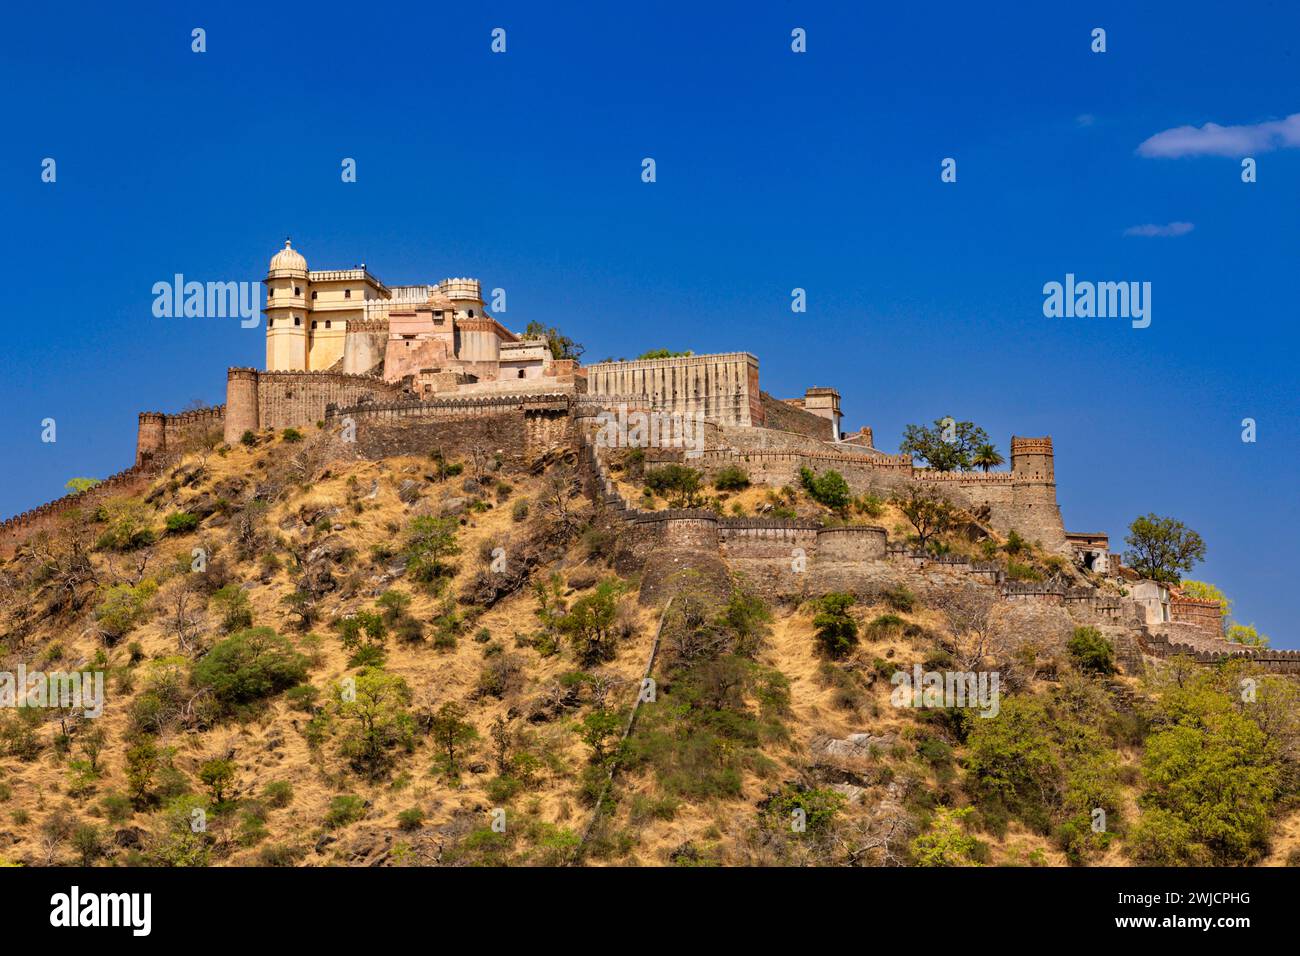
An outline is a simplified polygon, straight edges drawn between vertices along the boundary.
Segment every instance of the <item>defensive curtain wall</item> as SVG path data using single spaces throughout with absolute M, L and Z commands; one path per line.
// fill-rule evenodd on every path
M 751 354 L 741 352 L 676 358 L 600 363 L 587 367 L 588 393 L 593 396 L 624 396 L 648 400 L 653 409 L 688 414 L 699 414 L 712 421 L 727 425 L 760 426 L 764 424 L 764 410 L 758 385 L 758 359 Z
M 1207 664 L 1229 656 L 1248 657 L 1275 672 L 1300 673 L 1300 652 L 1246 649 L 1207 636 L 1210 610 L 1197 601 L 1175 609 L 1172 622 L 1149 629 L 1138 603 L 1096 591 L 1006 581 L 998 565 L 912 553 L 876 526 L 823 527 L 811 521 L 721 517 L 709 511 L 641 511 L 624 501 L 610 478 L 597 435 L 611 409 L 647 411 L 655 399 L 644 394 L 585 396 L 563 391 L 417 401 L 373 378 L 337 373 L 262 372 L 231 369 L 227 405 L 173 415 L 142 413 L 136 465 L 84 493 L 69 495 L 0 523 L 0 551 L 7 554 L 32 532 L 53 526 L 62 514 L 95 506 L 111 497 L 138 493 L 182 452 L 222 428 L 228 442 L 249 430 L 302 426 L 324 420 L 331 431 L 351 427 L 354 454 L 374 458 L 440 450 L 459 458 L 477 447 L 524 465 L 554 450 L 577 448 L 586 486 L 627 528 L 614 559 L 621 570 L 642 572 L 642 598 L 653 603 L 688 579 L 723 592 L 737 578 L 771 600 L 797 601 L 831 591 L 848 591 L 870 599 L 902 583 L 926 598 L 970 586 L 998 596 L 1011 618 L 1064 642 L 1077 624 L 1095 625 L 1114 640 L 1126 667 L 1139 667 L 1142 652 L 1159 657 L 1185 653 Z M 736 463 L 761 482 L 794 483 L 800 467 L 839 470 L 858 492 L 888 493 L 909 482 L 928 481 L 964 504 L 988 505 L 994 526 L 1011 527 L 1049 547 L 1060 527 L 1049 439 L 1012 438 L 1012 473 L 940 474 L 913 467 L 909 458 L 820 440 L 803 433 L 711 422 L 704 427 L 704 451 L 691 456 L 689 464 L 709 472 Z
M 1120 664 L 1128 673 L 1141 673 L 1143 654 L 1159 657 L 1186 655 L 1207 665 L 1229 656 L 1250 658 L 1272 672 L 1300 673 L 1300 651 L 1253 651 L 1223 642 L 1199 641 L 1195 648 L 1164 628 L 1147 629 L 1143 607 L 1137 602 L 1094 589 L 1009 581 L 997 563 L 926 555 L 889 541 L 886 530 L 876 526 L 823 527 L 815 521 L 754 518 L 726 518 L 706 510 L 643 511 L 623 499 L 609 473 L 604 449 L 594 438 L 599 433 L 598 406 L 576 409 L 575 428 L 587 490 L 627 526 L 613 559 L 621 572 L 641 574 L 641 600 L 656 606 L 680 589 L 702 589 L 722 596 L 738 581 L 771 601 L 797 602 L 833 591 L 848 592 L 870 602 L 900 584 L 931 601 L 963 588 L 978 589 L 1001 600 L 1009 632 L 1040 635 L 1056 646 L 1064 646 L 1078 625 L 1095 626 L 1114 643 Z

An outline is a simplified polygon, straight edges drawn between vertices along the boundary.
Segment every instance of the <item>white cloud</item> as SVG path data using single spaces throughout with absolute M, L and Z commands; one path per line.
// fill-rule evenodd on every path
M 1124 232 L 1124 236 L 1155 237 L 1174 237 L 1189 234 L 1194 228 L 1194 224 L 1186 222 L 1172 222 L 1164 225 L 1154 224 L 1146 224 L 1127 228 Z
M 1150 137 L 1138 146 L 1138 154 L 1148 158 L 1172 158 L 1210 155 L 1214 156 L 1241 157 L 1282 148 L 1300 148 L 1300 113 L 1295 113 L 1282 120 L 1226 127 L 1215 123 L 1207 123 L 1202 127 L 1182 126 L 1160 132 Z
M 1091 114 L 1085 113 L 1077 116 L 1075 120 L 1078 127 L 1087 127 L 1092 126 L 1095 122 L 1095 116 Z

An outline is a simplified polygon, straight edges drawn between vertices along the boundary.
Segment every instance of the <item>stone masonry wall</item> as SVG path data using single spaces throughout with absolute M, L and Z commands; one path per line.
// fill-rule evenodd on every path
M 766 428 L 799 434 L 814 438 L 830 441 L 835 438 L 833 424 L 830 419 L 818 416 L 773 397 L 765 392 L 760 392 L 760 398 L 763 409 L 764 424 Z

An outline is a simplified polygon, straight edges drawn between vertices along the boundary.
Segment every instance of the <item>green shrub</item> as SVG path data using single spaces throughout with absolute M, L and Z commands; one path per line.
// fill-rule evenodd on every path
M 242 704 L 261 699 L 298 684 L 306 679 L 306 658 L 296 652 L 288 639 L 277 634 L 268 626 L 243 630 L 216 644 L 193 668 L 193 680 L 196 686 L 210 689 L 217 700 L 226 705 Z
M 740 491 L 749 487 L 751 483 L 747 472 L 737 466 L 732 465 L 723 468 L 715 475 L 714 484 L 715 488 L 720 491 Z
M 116 499 L 106 503 L 97 510 L 96 517 L 106 525 L 105 529 L 97 540 L 97 548 L 127 553 L 155 542 L 155 534 L 150 528 L 149 512 L 143 501 L 132 499 Z
M 423 811 L 417 807 L 412 807 L 402 811 L 398 815 L 398 823 L 399 829 L 406 831 L 410 831 L 418 829 L 422 826 L 425 818 Z
M 854 500 L 853 505 L 854 509 L 860 513 L 872 518 L 880 518 L 884 513 L 884 499 L 872 494 L 868 494 Z
M 1106 639 L 1097 628 L 1077 626 L 1067 646 L 1068 651 L 1080 668 L 1086 672 L 1108 675 L 1115 672 L 1114 649 L 1110 641 Z
M 653 492 L 667 499 L 670 506 L 677 508 L 688 508 L 699 507 L 702 502 L 700 493 L 703 475 L 700 471 L 678 464 L 669 464 L 647 471 L 644 478 L 645 486 Z
M 1039 582 L 1043 580 L 1043 574 L 1030 565 L 1021 563 L 1014 561 L 1008 561 L 1006 570 L 1008 578 L 1012 580 L 1019 581 Z
M 332 799 L 325 817 L 324 824 L 328 829 L 337 829 L 351 824 L 359 820 L 366 814 L 366 802 L 363 798 L 353 795 L 340 795 Z
M 212 606 L 219 618 L 221 630 L 226 633 L 231 633 L 251 627 L 253 622 L 251 605 L 247 592 L 238 584 L 224 585 L 212 595 Z
M 516 500 L 512 506 L 511 515 L 513 521 L 517 522 L 521 522 L 527 519 L 530 509 L 528 500 L 522 498 Z
M 257 439 L 255 433 L 251 430 L 245 430 L 241 436 L 240 441 L 246 447 L 251 447 L 256 444 Z
M 282 439 L 287 443 L 295 443 L 303 441 L 303 435 L 298 429 L 290 427 L 283 430 L 282 435 Z
M 917 866 L 936 867 L 969 866 L 978 865 L 979 841 L 965 832 L 963 825 L 966 819 L 974 810 L 970 807 L 958 809 L 939 807 L 927 830 L 918 835 L 911 843 L 912 853 Z
M 885 601 L 894 611 L 902 613 L 910 613 L 914 611 L 917 603 L 914 593 L 904 585 L 899 584 L 884 592 L 883 597 Z
M 199 516 L 185 512 L 172 512 L 165 520 L 165 526 L 168 533 L 177 534 L 186 533 L 194 530 L 199 525 Z
M 444 560 L 461 552 L 456 537 L 459 525 L 454 517 L 441 518 L 430 515 L 415 517 L 408 527 L 403 554 L 407 563 L 407 570 L 415 581 L 425 584 L 433 584 L 452 573 L 453 569 Z
M 120 584 L 109 587 L 102 592 L 102 601 L 95 607 L 94 616 L 104 634 L 111 640 L 118 640 L 147 617 L 149 601 L 157 591 L 157 586 L 150 578 L 134 586 Z
M 857 644 L 858 636 L 857 623 L 849 613 L 848 609 L 856 602 L 852 594 L 833 592 L 821 598 L 817 603 L 817 612 L 813 621 L 816 632 L 816 639 L 823 651 L 832 657 L 841 657 L 848 653 Z
M 273 781 L 266 784 L 263 788 L 261 798 L 267 805 L 277 809 L 288 806 L 293 800 L 294 792 L 292 784 L 287 781 Z
M 846 510 L 852 500 L 851 491 L 846 481 L 838 471 L 830 470 L 818 475 L 806 467 L 800 467 L 800 483 L 813 500 L 827 507 L 840 511 Z

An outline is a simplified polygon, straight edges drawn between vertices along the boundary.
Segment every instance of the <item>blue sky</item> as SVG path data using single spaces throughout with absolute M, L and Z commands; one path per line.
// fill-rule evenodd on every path
M 1132 517 L 1150 511 L 1177 517 L 1204 535 L 1209 557 L 1194 576 L 1218 583 L 1277 646 L 1300 647 L 1291 612 L 1292 557 L 1300 528 L 1293 484 L 1300 468 L 1294 367 L 1300 152 L 1280 121 L 1300 111 L 1299 15 L 1291 4 L 1073 4 L 1074 10 L 933 4 L 728 3 L 388 5 L 294 4 L 24 5 L 7 11 L 0 37 L 0 86 L 8 120 L 0 164 L 8 323 L 0 390 L 0 515 L 56 498 L 71 475 L 104 475 L 131 464 L 136 413 L 223 400 L 225 367 L 263 364 L 263 333 L 224 319 L 154 319 L 151 286 L 179 272 L 196 280 L 257 280 L 287 233 L 315 269 L 364 263 L 390 285 L 471 274 L 508 291 L 507 324 L 554 323 L 587 346 L 589 361 L 657 348 L 754 351 L 765 391 L 788 398 L 815 384 L 840 388 L 848 427 L 871 424 L 880 447 L 895 451 L 903 425 L 949 415 L 978 422 L 1006 453 L 1010 434 L 1053 436 L 1061 505 L 1068 529 L 1109 532 L 1118 545 Z M 1043 317 L 1043 284 L 1069 274 L 1096 281 L 1150 281 L 1153 323 Z M 1232 141 L 1257 147 L 1258 183 L 1242 184 Z M 1160 156 L 1137 151 L 1151 136 L 1189 125 Z M 1191 223 L 1178 237 L 1125 236 L 1128 228 Z M 789 311 L 792 288 L 807 289 L 808 313 Z M 807 54 L 790 52 L 792 28 L 807 29 Z M 506 29 L 507 53 L 489 52 L 492 28 Z M 40 182 L 42 158 L 57 159 L 57 183 Z M 957 159 L 957 183 L 940 182 L 942 158 Z M 39 441 L 44 417 L 57 419 L 58 442 Z M 642 158 L 657 160 L 657 183 L 640 182 Z M 1107 52 L 1090 52 L 1092 28 L 1107 29 Z M 207 30 L 207 53 L 190 52 L 193 27 Z M 341 182 L 342 158 L 357 159 L 357 183 Z M 1244 417 L 1258 421 L 1258 442 L 1240 441 Z M 1247 128 L 1230 135 L 1200 130 L 1206 123 Z

